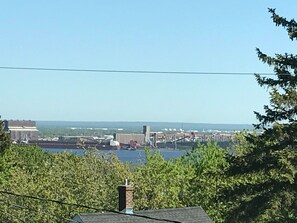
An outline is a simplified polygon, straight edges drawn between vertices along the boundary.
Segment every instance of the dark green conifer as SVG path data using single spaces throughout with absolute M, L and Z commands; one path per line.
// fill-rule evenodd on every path
M 8 134 L 3 131 L 4 126 L 3 125 L 3 121 L 0 120 L 0 154 L 4 152 L 11 144 L 11 140 Z M 1 119 L 1 115 L 0 117 Z
M 231 158 L 230 179 L 234 182 L 225 195 L 229 201 L 231 208 L 226 218 L 226 222 L 297 222 L 297 120 L 297 56 L 292 54 L 277 54 L 272 57 L 265 54 L 257 48 L 257 53 L 260 60 L 274 68 L 275 77 L 264 77 L 256 74 L 256 79 L 260 86 L 265 87 L 270 91 L 270 105 L 264 105 L 264 115 L 255 111 L 259 123 L 255 126 L 259 129 L 263 129 L 263 133 L 256 135 L 249 135 L 246 137 L 247 143 L 244 151 L 239 152 L 237 155 Z M 292 41 L 297 39 L 297 23 L 293 19 L 289 21 L 275 13 L 275 9 L 269 9 L 273 22 L 278 26 L 282 26 L 287 30 L 289 37 Z

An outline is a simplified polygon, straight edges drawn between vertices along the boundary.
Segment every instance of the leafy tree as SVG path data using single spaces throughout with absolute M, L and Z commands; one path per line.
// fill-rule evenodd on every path
M 84 156 L 80 156 L 68 153 L 48 153 L 36 146 L 18 145 L 12 144 L 0 157 L 0 178 L 4 179 L 0 185 L 0 222 L 68 222 L 77 213 L 95 211 L 86 208 L 63 205 L 39 200 L 35 200 L 20 196 L 15 196 L 1 193 L 1 191 L 8 191 L 19 194 L 27 195 L 66 202 L 86 205 L 100 209 L 117 210 L 118 204 L 118 197 L 117 187 L 126 177 L 133 182 L 135 187 L 134 200 L 134 209 L 153 209 L 202 205 L 216 222 L 221 222 L 223 212 L 225 207 L 217 195 L 219 190 L 228 182 L 224 174 L 225 170 L 228 166 L 226 159 L 226 151 L 220 148 L 216 144 L 198 145 L 181 158 L 166 161 L 160 153 L 147 150 L 146 155 L 147 161 L 143 164 L 135 166 L 129 166 L 120 162 L 115 156 L 102 156 L 96 152 L 87 152 Z
M 225 187 L 228 181 L 224 173 L 228 165 L 226 158 L 228 154 L 226 149 L 221 148 L 214 143 L 209 143 L 206 145 L 199 144 L 188 151 L 185 155 L 180 158 L 165 161 L 160 153 L 154 152 L 146 151 L 147 162 L 137 168 L 134 173 L 135 197 L 135 205 L 137 209 L 149 209 L 168 208 L 194 206 L 202 206 L 215 222 L 222 222 L 222 216 L 225 211 L 226 206 L 220 199 L 218 191 Z
M 296 117 L 297 113 L 297 56 L 292 54 L 277 54 L 273 57 L 265 54 L 257 49 L 259 59 L 270 66 L 274 67 L 275 77 L 273 78 L 256 75 L 256 79 L 260 86 L 267 87 L 270 91 L 270 105 L 264 105 L 264 114 L 256 113 L 257 118 L 260 122 L 255 127 L 262 129 L 264 133 L 257 135 L 247 135 L 245 139 L 245 151 L 240 151 L 236 156 L 231 159 L 230 180 L 234 182 L 225 195 L 229 199 L 229 203 L 232 207 L 226 217 L 226 222 L 296 222 L 297 216 L 297 125 Z M 286 28 L 290 39 L 297 40 L 297 23 L 292 19 L 290 21 L 276 14 L 275 9 L 269 9 L 273 21 L 276 25 Z
M 213 221 L 218 222 L 223 222 L 223 217 L 222 217 L 225 212 L 227 207 L 222 201 L 223 201 L 219 196 L 219 191 L 225 188 L 229 181 L 226 177 L 225 172 L 229 165 L 227 161 L 228 153 L 228 149 L 221 148 L 215 143 L 211 143 L 209 142 L 205 145 L 199 144 L 186 153 L 182 158 L 183 164 L 189 168 L 194 170 L 194 176 L 189 181 L 189 186 L 185 195 L 184 202 L 186 206 L 202 206 L 204 209 L 212 219 Z
M 181 207 L 185 206 L 184 198 L 185 200 L 187 198 L 190 179 L 194 178 L 194 169 L 189 166 L 184 164 L 180 159 L 165 160 L 163 156 L 158 152 L 147 149 L 146 152 L 146 163 L 137 167 L 134 173 L 134 177 L 133 181 L 135 186 L 135 209 L 153 209 L 166 208 Z
M 0 120 L 0 153 L 3 153 L 6 149 L 10 147 L 11 143 L 11 140 L 8 134 L 3 131 L 4 126 L 3 125 L 3 121 Z M 0 117 L 1 119 L 1 115 Z
M 122 182 L 124 178 L 132 178 L 129 170 L 127 166 L 119 161 L 115 156 L 103 157 L 95 152 L 89 152 L 82 156 L 66 153 L 49 154 L 38 147 L 23 145 L 12 145 L 4 154 L 0 159 L 0 167 L 5 170 L 2 174 L 4 174 L 5 181 L 0 185 L 0 191 L 10 191 L 18 194 L 22 194 L 57 200 L 65 202 L 82 204 L 100 209 L 117 209 L 117 186 Z M 14 196 L 0 193 L 0 222 L 70 222 L 66 219 L 70 219 L 76 214 L 82 212 L 90 212 L 94 210 L 72 206 L 67 206 L 49 202 Z

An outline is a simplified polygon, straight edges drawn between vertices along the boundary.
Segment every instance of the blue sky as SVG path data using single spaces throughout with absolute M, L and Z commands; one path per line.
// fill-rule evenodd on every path
M 256 46 L 268 54 L 289 52 L 294 53 L 297 45 L 288 39 L 284 29 L 274 26 L 267 11 L 268 7 L 276 8 L 278 13 L 288 18 L 297 18 L 296 10 L 297 4 L 296 0 L 278 1 L 244 1 L 228 0 L 224 1 L 172 0 L 151 1 L 147 0 L 126 0 L 42 1 L 1 1 L 0 26 L 0 66 L 45 67 L 58 68 L 140 70 L 183 71 L 232 72 L 271 72 L 271 69 L 259 61 L 255 52 Z M 224 123 L 256 123 L 253 111 L 262 111 L 263 105 L 268 103 L 268 91 L 258 86 L 253 76 L 191 75 L 85 73 L 0 70 L 0 86 L 1 90 L 0 101 L 0 115 L 5 119 L 57 120 L 74 121 L 160 121 L 183 122 Z

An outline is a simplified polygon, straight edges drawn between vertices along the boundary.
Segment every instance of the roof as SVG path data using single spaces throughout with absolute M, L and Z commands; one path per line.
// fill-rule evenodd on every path
M 124 223 L 156 223 L 160 223 L 164 222 L 168 223 L 173 222 L 171 223 L 176 223 L 180 222 L 185 223 L 210 223 L 212 222 L 204 210 L 200 207 L 187 207 L 185 208 L 175 208 L 154 210 L 150 210 L 134 211 L 134 215 L 130 215 L 122 213 L 113 213 L 109 212 L 103 213 L 82 213 L 75 216 L 73 220 L 77 222 L 84 223 L 98 223 L 102 222 L 107 223 L 117 223 L 115 222 Z
M 6 130 L 11 131 L 30 131 L 37 132 L 38 131 L 36 127 L 24 127 L 26 126 L 19 127 L 11 126 L 13 127 L 8 127 L 8 129 Z

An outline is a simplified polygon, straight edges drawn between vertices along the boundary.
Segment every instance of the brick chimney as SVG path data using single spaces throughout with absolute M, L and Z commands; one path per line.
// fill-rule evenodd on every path
M 133 214 L 133 186 L 128 184 L 128 180 L 126 179 L 123 185 L 118 186 L 119 196 L 119 211 L 128 214 Z

